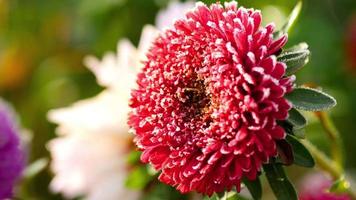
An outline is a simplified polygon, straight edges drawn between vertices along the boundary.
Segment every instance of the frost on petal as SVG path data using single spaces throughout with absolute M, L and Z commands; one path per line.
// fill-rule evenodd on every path
M 276 140 L 284 139 L 286 132 L 275 122 L 286 119 L 289 108 L 283 96 L 292 90 L 293 78 L 284 77 L 285 65 L 279 62 L 274 54 L 280 50 L 286 42 L 287 37 L 274 41 L 272 34 L 275 26 L 259 27 L 262 17 L 260 12 L 252 9 L 238 8 L 236 2 L 227 3 L 224 8 L 219 2 L 209 7 L 200 2 L 171 28 L 164 30 L 153 43 L 147 54 L 147 60 L 137 77 L 138 88 L 132 90 L 130 102 L 131 110 L 128 122 L 135 134 L 135 142 L 142 152 L 141 160 L 148 163 L 161 172 L 159 178 L 162 182 L 172 185 L 183 193 L 194 191 L 209 195 L 235 187 L 239 189 L 242 178 L 255 179 L 261 169 L 261 165 L 277 154 L 276 147 Z

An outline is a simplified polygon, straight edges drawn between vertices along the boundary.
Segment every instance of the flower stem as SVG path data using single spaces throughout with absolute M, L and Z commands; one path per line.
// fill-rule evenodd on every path
M 301 141 L 304 145 L 311 153 L 316 162 L 316 163 L 321 169 L 330 174 L 330 175 L 334 181 L 336 181 L 344 177 L 344 175 L 343 170 L 338 167 L 335 161 L 333 161 L 330 159 L 322 152 L 313 145 L 313 144 L 306 140 L 301 140 Z M 351 198 L 356 200 L 356 193 L 350 187 L 346 188 L 345 188 L 347 193 L 348 193 Z M 345 183 L 349 185 L 349 183 L 345 179 Z
M 334 124 L 331 119 L 328 113 L 326 112 L 315 112 L 315 113 L 324 129 L 331 142 L 331 153 L 332 157 L 335 162 L 337 169 L 338 167 L 341 171 L 343 168 L 343 154 L 342 149 L 343 151 L 343 145 L 339 132 Z

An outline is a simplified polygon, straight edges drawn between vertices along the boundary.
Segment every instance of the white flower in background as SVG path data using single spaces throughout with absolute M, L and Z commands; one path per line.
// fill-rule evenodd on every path
M 158 34 L 156 28 L 149 26 L 144 26 L 139 45 L 137 49 L 127 40 L 118 41 L 117 54 L 107 53 L 101 61 L 92 56 L 85 58 L 85 65 L 96 75 L 97 82 L 106 89 L 93 98 L 79 101 L 69 107 L 52 110 L 47 114 L 50 121 L 58 124 L 57 133 L 60 137 L 49 142 L 48 148 L 52 156 L 51 168 L 55 175 L 50 186 L 52 191 L 62 193 L 65 197 L 70 198 L 81 196 L 88 200 L 116 200 L 122 198 L 126 200 L 134 200 L 140 198 L 140 192 L 128 190 L 125 186 L 125 181 L 127 174 L 126 158 L 132 138 L 128 132 L 127 119 L 129 107 L 130 90 L 135 87 L 135 81 L 137 73 L 143 65 L 142 63 L 145 59 L 145 52 Z M 181 18 L 188 9 L 193 7 L 194 3 L 182 3 L 173 2 L 166 10 L 159 13 L 156 19 L 159 29 L 170 26 L 175 18 Z
M 168 27 L 168 28 L 173 26 L 176 19 L 178 19 L 183 18 L 186 12 L 193 8 L 194 8 L 195 4 L 193 1 L 188 1 L 184 3 L 180 2 L 176 0 L 171 2 L 165 10 L 163 10 L 159 11 L 156 17 L 156 26 L 159 30 L 163 30 L 163 29 Z
M 118 45 L 118 54 L 109 53 L 105 55 L 102 62 L 93 57 L 87 57 L 85 60 L 86 65 L 93 71 L 97 78 L 98 83 L 107 88 L 97 96 L 92 98 L 80 101 L 68 108 L 56 109 L 49 112 L 48 117 L 50 121 L 58 124 L 57 132 L 61 137 L 54 139 L 48 143 L 48 147 L 51 153 L 53 159 L 51 167 L 55 175 L 50 186 L 53 191 L 62 193 L 66 198 L 73 198 L 79 196 L 85 196 L 85 199 L 92 200 L 114 200 L 124 197 L 129 200 L 134 199 L 138 199 L 140 193 L 136 191 L 131 191 L 125 187 L 125 181 L 127 174 L 126 156 L 129 150 L 131 136 L 128 132 L 128 127 L 126 121 L 128 110 L 129 93 L 135 84 L 135 77 L 137 72 L 142 66 L 141 61 L 144 60 L 144 53 L 157 33 L 155 28 L 151 26 L 145 26 L 142 33 L 140 44 L 138 49 L 134 48 L 130 42 L 126 40 L 121 40 Z

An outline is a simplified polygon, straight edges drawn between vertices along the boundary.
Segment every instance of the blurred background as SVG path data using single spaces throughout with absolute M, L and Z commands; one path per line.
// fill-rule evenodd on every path
M 96 95 L 102 89 L 97 85 L 94 75 L 84 66 L 82 61 L 84 56 L 90 54 L 101 58 L 106 51 L 116 51 L 117 41 L 121 38 L 127 38 L 137 45 L 144 24 L 154 24 L 156 13 L 169 4 L 168 0 L 20 0 L 0 0 L 0 96 L 12 103 L 19 115 L 23 126 L 30 131 L 29 162 L 35 161 L 41 158 L 49 158 L 49 154 L 45 146 L 48 140 L 55 137 L 54 130 L 55 126 L 47 121 L 46 116 L 48 110 L 69 105 L 78 100 Z M 297 74 L 298 83 L 312 83 L 318 85 L 338 99 L 338 106 L 332 110 L 331 115 L 340 131 L 345 145 L 346 166 L 351 174 L 356 170 L 356 150 L 355 146 L 356 138 L 356 0 L 304 0 L 301 15 L 289 36 L 288 45 L 295 44 L 304 41 L 309 44 L 312 55 L 309 64 Z M 281 25 L 297 2 L 293 0 L 240 0 L 239 4 L 245 7 L 252 7 L 262 10 L 265 22 L 276 21 L 277 27 Z M 46 169 L 35 176 L 29 181 L 25 180 L 22 185 L 22 194 L 30 199 L 62 199 L 61 195 L 54 195 L 47 189 L 52 175 L 50 170 Z M 328 145 L 319 123 L 310 116 L 309 125 L 306 132 L 308 137 L 322 149 L 327 150 Z M 300 168 L 291 172 L 292 176 Z M 210 0 L 204 3 L 214 2 Z

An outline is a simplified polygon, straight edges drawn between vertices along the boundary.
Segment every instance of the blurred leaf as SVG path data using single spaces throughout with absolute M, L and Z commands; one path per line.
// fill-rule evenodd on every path
M 305 129 L 303 128 L 299 129 L 294 129 L 293 131 L 293 135 L 297 137 L 297 138 L 304 139 L 305 137 Z
M 223 195 L 219 195 L 221 196 L 220 198 L 218 194 L 214 193 L 211 197 L 205 196 L 203 200 L 240 200 L 238 195 L 235 191 L 231 191 L 229 192 L 224 192 Z
M 299 70 L 308 63 L 309 59 L 310 51 L 308 50 L 308 46 L 305 42 L 295 46 L 290 49 L 288 49 L 284 51 L 277 57 L 278 61 L 285 63 L 287 65 L 286 74 L 287 76 L 293 74 Z
M 299 140 L 294 137 L 295 136 L 287 135 L 286 139 L 289 143 L 291 146 L 293 150 L 294 160 L 294 164 L 305 167 L 309 167 L 310 168 L 314 167 L 315 163 L 314 159 L 313 158 L 309 152 L 303 144 L 298 141 Z
M 297 194 L 293 186 L 288 179 L 281 164 L 275 163 L 264 164 L 263 168 L 266 174 L 267 179 L 274 193 L 278 200 L 296 200 L 298 199 Z
M 339 194 L 347 193 L 350 188 L 350 183 L 344 178 L 346 177 L 341 177 L 340 179 L 334 182 L 330 189 L 330 193 L 331 192 Z
M 203 200 L 219 200 L 219 196 L 215 193 L 210 197 L 208 196 L 204 196 Z
M 116 6 L 119 6 L 125 3 L 127 1 L 125 0 L 102 0 L 98 2 L 99 1 L 87 0 L 82 0 L 80 1 L 79 10 L 80 14 L 86 16 L 91 16 L 99 14 L 105 14 L 110 9 L 111 9 Z
M 152 165 L 145 165 L 147 166 L 147 170 L 149 175 L 154 176 L 158 174 L 158 171 L 155 169 L 154 168 Z
M 237 193 L 235 191 L 231 191 L 229 192 L 225 192 L 225 195 L 221 198 L 219 199 L 222 200 L 239 200 Z
M 139 151 L 133 150 L 128 154 L 127 159 L 128 164 L 133 165 L 140 162 L 140 160 L 141 152 Z
M 134 168 L 128 176 L 126 180 L 126 186 L 129 188 L 133 189 L 137 189 L 141 190 L 145 188 L 147 185 L 153 178 L 150 174 L 149 176 L 146 166 L 136 166 L 138 167 Z
M 158 183 L 157 185 L 156 183 L 152 189 L 142 196 L 141 200 L 163 200 L 161 199 L 168 200 L 187 200 L 188 198 L 188 196 L 180 193 L 175 189 L 170 186 L 166 185 L 167 184 Z
M 257 180 L 251 181 L 247 179 L 244 179 L 243 182 L 245 184 L 254 200 L 260 200 L 262 197 L 262 189 L 261 182 L 258 176 L 256 179 Z
M 46 168 L 49 162 L 50 161 L 46 158 L 42 158 L 35 161 L 26 168 L 24 172 L 24 177 L 27 179 L 29 179 L 35 176 L 40 173 L 40 172 Z
M 317 111 L 329 109 L 335 106 L 336 105 L 336 101 L 334 98 L 327 94 L 318 90 L 309 88 L 295 88 L 293 91 L 285 96 L 293 105 L 294 108 L 304 110 L 313 111 Z
M 301 11 L 302 7 L 302 1 L 299 1 L 293 9 L 287 20 L 287 21 L 278 32 L 275 33 L 275 38 L 277 38 L 284 34 L 289 32 L 292 26 L 293 26 L 297 19 Z
M 289 116 L 287 120 L 287 122 L 291 124 L 293 127 L 293 129 L 300 129 L 306 126 L 307 122 L 303 115 L 297 110 L 294 108 L 292 108 L 289 112 Z

